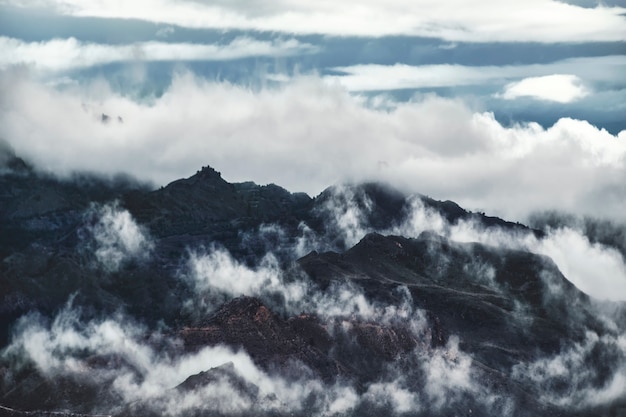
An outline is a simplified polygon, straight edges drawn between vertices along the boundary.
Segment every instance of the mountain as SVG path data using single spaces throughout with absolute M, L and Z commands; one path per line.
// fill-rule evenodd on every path
M 626 416 L 626 392 L 621 384 L 626 366 L 626 309 L 623 303 L 599 303 L 573 286 L 554 260 L 534 251 L 527 242 L 546 242 L 550 231 L 467 211 L 455 203 L 401 192 L 386 184 L 371 183 L 332 186 L 313 198 L 272 185 L 227 182 L 210 166 L 156 190 L 125 177 L 103 179 L 86 173 L 61 179 L 37 171 L 6 149 L 1 157 L 0 194 L 0 415 L 174 415 L 178 416 L 251 415 L 494 415 L 529 416 L 545 415 Z

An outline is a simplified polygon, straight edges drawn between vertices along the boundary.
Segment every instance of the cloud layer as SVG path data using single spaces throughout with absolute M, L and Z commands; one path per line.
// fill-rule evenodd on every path
M 369 91 L 486 85 L 490 84 L 496 86 L 507 83 L 503 96 L 510 99 L 522 96 L 527 96 L 563 102 L 568 102 L 584 97 L 588 92 L 581 84 L 583 80 L 590 83 L 617 83 L 618 88 L 625 86 L 615 75 L 626 70 L 626 56 L 605 56 L 589 58 L 573 58 L 542 64 L 490 66 L 472 66 L 449 64 L 425 65 L 415 66 L 402 64 L 388 65 L 378 65 L 370 64 L 331 68 L 340 74 L 325 76 L 326 80 L 340 84 L 350 91 Z
M 260 56 L 282 56 L 314 52 L 316 49 L 313 45 L 303 44 L 294 39 L 267 41 L 262 41 L 247 37 L 239 37 L 227 44 L 207 44 L 144 42 L 126 45 L 113 45 L 85 43 L 74 38 L 49 40 L 44 42 L 26 42 L 16 39 L 0 36 L 0 50 L 4 51 L 0 59 L 0 68 L 5 68 L 12 65 L 23 64 L 32 66 L 38 70 L 59 71 L 83 68 L 117 62 L 170 61 L 218 61 Z
M 441 38 L 450 41 L 488 42 L 499 41 L 561 42 L 622 41 L 626 39 L 624 8 L 602 6 L 587 8 L 551 0 L 534 0 L 530 2 L 507 4 L 494 0 L 455 1 L 444 4 L 431 0 L 411 1 L 403 0 L 381 3 L 372 1 L 308 2 L 285 0 L 274 2 L 270 5 L 256 0 L 231 2 L 177 1 L 172 0 L 121 2 L 92 0 L 47 0 L 41 2 L 59 13 L 75 16 L 88 16 L 106 18 L 137 19 L 194 28 L 236 29 L 308 34 L 371 36 L 406 35 Z M 28 4 L 22 0 L 9 0 L 9 4 L 24 6 Z
M 19 154 L 35 162 L 41 168 L 62 174 L 75 170 L 92 170 L 106 174 L 121 171 L 161 184 L 190 175 L 199 167 L 209 164 L 222 172 L 229 182 L 253 179 L 262 183 L 277 183 L 291 190 L 315 194 L 331 184 L 353 180 L 385 180 L 407 190 L 456 201 L 471 209 L 480 209 L 518 219 L 535 210 L 557 209 L 624 220 L 623 204 L 626 163 L 626 132 L 614 136 L 581 120 L 562 119 L 547 130 L 533 123 L 503 127 L 489 112 L 476 112 L 459 100 L 427 96 L 379 110 L 337 86 L 329 86 L 317 77 L 300 77 L 278 88 L 252 89 L 227 83 L 210 82 L 187 73 L 179 73 L 162 96 L 139 100 L 113 92 L 105 81 L 94 81 L 90 85 L 57 89 L 35 82 L 19 70 L 10 70 L 1 75 L 0 136 L 9 141 Z M 121 118 L 123 123 L 102 123 L 102 114 Z

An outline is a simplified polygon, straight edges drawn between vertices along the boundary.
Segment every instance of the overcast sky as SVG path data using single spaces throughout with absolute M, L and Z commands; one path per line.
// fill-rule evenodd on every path
M 0 137 L 42 169 L 62 174 L 81 169 L 107 174 L 123 171 L 159 186 L 194 173 L 202 166 L 213 165 L 229 181 L 271 182 L 314 195 L 335 182 L 383 179 L 405 190 L 457 201 L 463 206 L 521 220 L 534 210 L 557 209 L 626 221 L 626 6 L 620 1 L 570 1 L 532 0 L 520 2 L 449 0 L 338 1 L 180 0 L 0 0 Z M 102 113 L 110 116 L 109 123 L 102 123 Z

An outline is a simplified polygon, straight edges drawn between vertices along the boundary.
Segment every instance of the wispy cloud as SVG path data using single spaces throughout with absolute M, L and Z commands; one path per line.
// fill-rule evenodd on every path
M 580 228 L 570 227 L 547 228 L 545 237 L 539 238 L 530 232 L 509 231 L 497 229 L 485 229 L 484 226 L 474 221 L 462 221 L 451 225 L 439 212 L 425 206 L 420 198 L 409 198 L 407 216 L 402 223 L 396 225 L 389 229 L 375 229 L 366 220 L 371 204 L 356 204 L 359 198 L 351 187 L 336 187 L 330 203 L 322 207 L 328 215 L 330 227 L 350 246 L 361 240 L 367 233 L 375 232 L 387 235 L 398 235 L 415 238 L 425 231 L 431 231 L 459 242 L 478 242 L 494 247 L 528 251 L 550 257 L 569 281 L 582 291 L 601 300 L 626 301 L 626 265 L 621 254 L 616 248 L 593 242 Z M 487 264 L 466 264 L 467 270 L 484 284 L 495 287 L 493 268 Z M 326 250 L 322 246 L 316 250 Z
M 535 362 L 518 364 L 513 369 L 513 378 L 537 385 L 542 391 L 541 396 L 544 401 L 562 406 L 569 406 L 575 409 L 591 405 L 606 404 L 616 400 L 623 400 L 626 369 L 626 335 L 608 335 L 600 336 L 594 332 L 588 331 L 583 341 L 564 348 L 561 352 L 553 356 L 539 359 Z M 592 365 L 597 358 L 597 352 L 603 352 L 603 361 L 611 360 L 612 366 L 606 370 L 611 378 L 600 377 L 598 368 Z M 568 389 L 557 389 L 563 381 L 568 381 Z M 595 384 L 591 381 L 606 378 L 603 385 Z
M 116 203 L 99 207 L 93 206 L 85 214 L 86 224 L 84 228 L 87 239 L 84 243 L 88 248 L 92 249 L 97 260 L 106 271 L 112 272 L 116 271 L 125 263 L 132 259 L 140 260 L 147 259 L 154 246 L 146 230 L 136 223 L 129 212 L 118 207 Z
M 157 61 L 194 61 L 198 60 L 211 61 L 231 60 L 259 56 L 285 56 L 315 52 L 317 48 L 310 44 L 302 43 L 294 39 L 278 39 L 270 41 L 263 41 L 247 37 L 239 37 L 226 44 L 203 44 L 152 42 L 140 42 L 128 45 L 111 45 L 82 42 L 74 38 L 57 39 L 41 42 L 25 42 L 15 38 L 0 37 L 0 50 L 4 51 L 0 57 L 0 69 L 12 65 L 26 64 L 41 70 L 59 71 L 118 62 Z
M 440 38 L 449 41 L 487 42 L 500 41 L 564 42 L 619 41 L 626 40 L 626 19 L 623 15 L 625 8 L 602 6 L 587 8 L 552 0 L 539 0 L 504 4 L 496 0 L 452 1 L 445 4 L 432 0 L 397 0 L 383 3 L 371 1 L 309 2 L 282 0 L 269 4 L 255 0 L 231 2 L 220 1 L 216 2 L 178 1 L 171 0 L 122 2 L 111 0 L 49 0 L 44 2 L 60 13 L 76 16 L 134 19 L 198 28 L 234 29 L 276 31 L 288 33 L 368 36 L 409 35 Z M 9 4 L 27 5 L 23 0 L 8 0 Z

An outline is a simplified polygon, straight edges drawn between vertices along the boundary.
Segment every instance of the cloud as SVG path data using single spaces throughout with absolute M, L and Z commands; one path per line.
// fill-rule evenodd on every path
M 92 207 L 85 216 L 88 223 L 84 230 L 93 242 L 94 255 L 100 264 L 108 271 L 112 272 L 116 271 L 125 263 L 132 259 L 142 260 L 148 258 L 154 246 L 148 235 L 147 231 L 136 223 L 129 212 L 120 208 L 115 203 L 98 207 Z M 91 247 L 91 242 L 86 243 Z
M 5 369 L 7 379 L 30 364 L 45 376 L 51 378 L 73 378 L 83 386 L 97 385 L 101 402 L 96 404 L 99 414 L 140 406 L 168 415 L 186 415 L 191 411 L 203 410 L 228 414 L 246 412 L 295 412 L 305 410 L 312 415 L 326 416 L 351 414 L 361 404 L 383 410 L 389 406 L 395 413 L 402 414 L 428 407 L 429 402 L 438 409 L 455 399 L 459 390 L 468 391 L 471 359 L 460 350 L 456 341 L 436 351 L 422 350 L 408 355 L 420 363 L 406 369 L 405 376 L 399 378 L 400 369 L 394 363 L 374 382 L 365 384 L 362 395 L 353 385 L 354 381 L 343 379 L 330 383 L 317 380 L 303 364 L 294 364 L 299 372 L 287 378 L 277 371 L 269 372 L 258 367 L 247 353 L 222 346 L 205 347 L 195 352 L 184 352 L 179 341 L 169 335 L 152 331 L 120 315 L 100 319 L 84 320 L 79 309 L 74 308 L 71 300 L 50 323 L 35 313 L 22 317 L 17 324 L 12 343 L 0 353 L 0 357 L 12 365 Z M 189 377 L 217 367 L 224 369 L 202 385 L 191 390 L 173 389 Z M 395 306 L 385 306 L 386 318 L 423 331 L 423 316 L 416 316 L 420 323 L 414 324 L 415 316 L 399 315 L 390 310 Z M 427 374 L 427 395 L 422 394 L 421 385 L 414 383 L 423 371 Z M 112 366 L 93 358 L 116 358 Z M 332 326 L 335 332 L 350 332 L 341 324 Z M 341 309 L 343 300 L 335 300 L 335 309 Z M 250 389 L 245 391 L 237 380 L 243 381 Z
M 223 346 L 205 347 L 196 352 L 188 353 L 181 351 L 179 340 L 149 330 L 121 316 L 86 321 L 81 318 L 81 311 L 74 308 L 71 302 L 49 324 L 41 316 L 33 314 L 22 317 L 17 324 L 13 342 L 0 353 L 1 358 L 10 360 L 12 372 L 18 372 L 26 363 L 32 363 L 38 371 L 51 378 L 76 378 L 82 385 L 98 385 L 100 403 L 96 402 L 101 415 L 103 410 L 110 413 L 128 406 L 140 405 L 161 414 L 184 415 L 192 410 L 205 410 L 224 413 L 237 413 L 243 411 L 299 411 L 305 406 L 323 416 L 346 411 L 354 407 L 359 398 L 350 385 L 325 384 L 314 378 L 305 377 L 311 373 L 302 368 L 302 378 L 288 380 L 280 375 L 268 373 L 257 366 L 246 352 Z M 180 390 L 174 389 L 189 377 L 225 365 L 232 376 L 255 388 L 249 394 L 229 378 L 219 377 L 193 390 Z M 95 357 L 116 357 L 114 366 L 98 366 L 96 361 L 89 361 Z
M 556 355 L 545 357 L 529 363 L 521 363 L 513 367 L 512 372 L 513 378 L 537 386 L 538 390 L 543 401 L 572 409 L 578 409 L 586 407 L 612 403 L 617 400 L 623 401 L 626 397 L 623 387 L 626 379 L 626 335 L 607 335 L 601 336 L 588 330 L 583 341 L 566 346 Z M 608 375 L 600 376 L 599 373 L 608 371 Z
M 368 233 L 375 232 L 387 235 L 398 235 L 416 239 L 423 231 L 431 231 L 459 242 L 479 242 L 489 246 L 526 251 L 550 257 L 567 279 L 583 292 L 600 300 L 626 301 L 626 264 L 624 258 L 618 248 L 592 241 L 581 228 L 566 226 L 545 229 L 546 235 L 540 239 L 529 231 L 524 232 L 499 229 L 487 229 L 476 221 L 462 221 L 451 224 L 436 211 L 425 206 L 420 198 L 411 196 L 407 200 L 407 213 L 402 222 L 387 229 L 374 228 L 365 221 L 371 208 L 371 201 L 367 204 L 359 204 L 357 200 L 363 200 L 349 187 L 336 187 L 330 203 L 322 207 L 329 216 L 328 222 L 333 232 L 333 236 L 340 236 L 345 245 L 341 245 L 338 250 L 345 250 L 360 240 Z M 477 262 L 464 265 L 464 270 L 476 278 L 481 283 L 498 292 L 499 288 L 494 279 L 494 270 L 492 265 Z M 554 286 L 550 276 L 545 274 L 544 278 L 547 288 L 560 292 L 560 286 Z M 319 250 L 329 250 L 322 246 L 313 248 Z M 317 241 L 328 241 L 330 237 L 326 237 Z
M 602 300 L 626 301 L 626 263 L 618 249 L 598 243 L 591 242 L 582 230 L 569 227 L 547 228 L 545 237 L 538 238 L 531 232 L 512 232 L 496 229 L 487 229 L 472 221 L 464 221 L 450 225 L 437 213 L 421 204 L 419 199 L 413 199 L 410 213 L 405 222 L 389 232 L 416 238 L 423 230 L 431 230 L 459 242 L 479 242 L 490 246 L 529 251 L 550 257 L 568 280 L 585 293 Z M 482 265 L 473 265 L 488 285 L 491 281 L 489 269 Z
M 590 243 L 588 238 L 583 235 L 578 231 L 566 228 L 550 231 L 548 238 L 536 243 L 535 251 L 551 257 L 559 267 L 563 274 L 582 291 L 597 298 L 618 301 L 626 301 L 626 265 L 622 256 L 617 250 L 600 244 Z
M 468 85 L 485 83 L 496 78 L 502 78 L 506 73 L 506 69 L 501 67 L 472 67 L 448 64 L 434 65 L 412 66 L 403 64 L 387 65 L 366 64 L 344 67 L 336 67 L 331 69 L 342 74 L 324 77 L 330 83 L 338 83 L 350 91 L 370 91 L 408 89 L 427 88 Z
M 567 228 L 555 229 L 549 229 L 546 236 L 540 239 L 531 234 L 515 234 L 484 231 L 479 227 L 468 224 L 460 224 L 450 229 L 450 234 L 453 239 L 466 242 L 477 241 L 493 246 L 505 247 L 524 250 L 550 257 L 555 263 L 566 278 L 580 290 L 585 293 L 600 300 L 626 301 L 626 265 L 622 256 L 616 249 L 596 243 L 592 243 L 580 231 Z M 546 285 L 551 286 L 550 278 L 545 275 Z M 551 287 L 554 291 L 559 289 Z
M 406 287 L 400 287 L 395 290 L 400 301 L 395 305 L 386 305 L 369 301 L 361 288 L 348 282 L 334 282 L 322 290 L 294 270 L 287 273 L 279 266 L 274 256 L 270 253 L 266 254 L 257 265 L 247 266 L 234 259 L 227 250 L 219 248 L 213 248 L 205 252 L 191 252 L 186 267 L 179 275 L 192 286 L 194 298 L 186 303 L 186 307 L 193 312 L 202 314 L 213 311 L 224 302 L 236 297 L 245 296 L 259 297 L 269 306 L 276 310 L 285 312 L 290 315 L 297 315 L 304 311 L 312 313 L 325 320 L 343 319 L 348 317 L 388 324 L 398 320 L 410 322 L 412 331 L 417 334 L 422 332 L 426 323 L 425 314 L 420 310 L 412 307 L 412 298 Z
M 276 295 L 282 296 L 283 304 L 276 306 L 282 309 L 295 310 L 294 306 L 301 306 L 309 290 L 308 286 L 300 282 L 288 282 L 284 279 L 284 275 L 275 257 L 270 253 L 266 254 L 256 266 L 252 267 L 247 266 L 234 259 L 227 250 L 215 247 L 205 251 L 197 250 L 190 252 L 185 268 L 180 274 L 182 278 L 188 282 L 193 290 L 194 298 L 187 302 L 187 307 L 193 314 L 211 312 L 229 299 L 242 296 L 263 296 L 270 300 L 276 299 Z
M 294 39 L 278 39 L 271 41 L 263 41 L 247 37 L 239 37 L 226 44 L 202 44 L 184 43 L 142 42 L 126 45 L 111 45 L 82 42 L 74 38 L 56 39 L 39 42 L 25 42 L 21 40 L 2 36 L 0 40 L 0 50 L 4 51 L 0 58 L 0 68 L 5 68 L 12 65 L 27 64 L 39 70 L 61 71 L 119 62 L 152 61 L 212 61 L 231 60 L 259 56 L 285 56 L 316 52 L 316 46 L 301 43 Z
M 331 68 L 339 75 L 331 75 L 324 77 L 328 82 L 340 84 L 350 91 L 371 91 L 481 85 L 491 84 L 496 85 L 508 83 L 503 98 L 511 99 L 523 96 L 529 96 L 563 102 L 569 102 L 583 97 L 590 92 L 581 85 L 582 81 L 596 83 L 617 83 L 623 85 L 621 74 L 626 70 L 626 56 L 604 56 L 588 58 L 571 58 L 544 64 L 489 66 L 471 66 L 451 64 L 422 65 L 416 66 L 402 64 L 388 65 L 365 64 Z
M 340 241 L 336 243 L 336 247 L 326 248 L 315 248 L 318 250 L 333 249 L 346 250 L 357 244 L 368 232 L 372 230 L 367 220 L 367 214 L 371 211 L 373 203 L 367 195 L 363 193 L 358 193 L 354 188 L 339 184 L 330 188 L 328 197 L 318 210 L 322 213 L 326 214 L 328 219 L 326 226 L 328 236 L 321 241 L 328 241 L 332 235 L 338 235 Z
M 374 383 L 370 385 L 364 395 L 364 400 L 377 404 L 383 404 L 390 407 L 394 413 L 402 414 L 411 412 L 414 413 L 421 411 L 420 395 L 405 388 L 401 380 L 396 380 L 387 383 L 381 382 Z
M 476 112 L 460 100 L 426 96 L 386 109 L 371 108 L 338 86 L 327 85 L 317 77 L 301 77 L 283 85 L 258 89 L 201 79 L 188 73 L 178 73 L 162 95 L 141 101 L 115 92 L 101 79 L 83 86 L 70 86 L 60 89 L 40 84 L 21 71 L 5 71 L 0 78 L 0 137 L 4 137 L 18 154 L 33 161 L 39 167 L 62 175 L 74 170 L 90 170 L 102 173 L 124 172 L 162 184 L 194 173 L 197 168 L 208 164 L 220 170 L 228 181 L 254 180 L 261 183 L 277 183 L 293 191 L 304 191 L 315 194 L 331 184 L 354 180 L 384 180 L 402 189 L 456 201 L 467 209 L 478 209 L 513 219 L 522 219 L 533 211 L 554 209 L 624 220 L 623 201 L 626 191 L 623 181 L 626 169 L 626 131 L 615 136 L 582 120 L 563 118 L 547 129 L 533 123 L 504 127 L 489 112 Z M 123 117 L 124 123 L 102 124 L 101 113 Z
M 280 286 L 280 271 L 275 259 L 270 255 L 264 257 L 258 269 L 254 270 L 243 265 L 233 259 L 225 249 L 212 249 L 205 255 L 200 255 L 196 253 L 191 253 L 189 261 L 190 275 L 195 281 L 196 291 L 201 292 L 211 290 L 223 291 L 233 297 L 244 295 L 252 296 L 260 294 L 263 289 L 271 292 L 270 288 L 275 289 Z
M 371 1 L 365 2 L 353 0 L 338 3 L 283 0 L 266 4 L 257 0 L 226 2 L 183 1 L 165 0 L 122 3 L 111 0 L 48 0 L 46 4 L 61 14 L 107 18 L 137 19 L 166 24 L 197 28 L 232 29 L 308 34 L 371 36 L 407 35 L 441 38 L 447 41 L 486 42 L 502 41 L 559 42 L 619 41 L 626 39 L 624 8 L 602 6 L 587 8 L 551 0 L 542 0 L 504 5 L 497 0 L 469 1 L 456 0 L 443 6 L 435 0 L 395 0 L 384 4 Z M 26 6 L 23 0 L 9 0 L 8 4 Z
M 568 103 L 583 98 L 589 94 L 588 90 L 582 85 L 582 80 L 574 75 L 558 74 L 544 76 L 526 78 L 520 81 L 514 82 L 506 85 L 504 91 L 501 96 L 506 99 L 512 100 L 521 97 L 529 97 L 541 100 L 553 101 L 561 103 Z
M 475 390 L 475 386 L 471 376 L 471 367 L 472 361 L 471 357 L 463 352 L 459 348 L 459 339 L 456 337 L 451 337 L 444 349 L 436 352 L 432 359 L 423 363 L 423 366 L 426 372 L 426 382 L 425 390 L 430 399 L 439 409 L 451 400 L 451 396 L 460 391 L 470 392 Z

